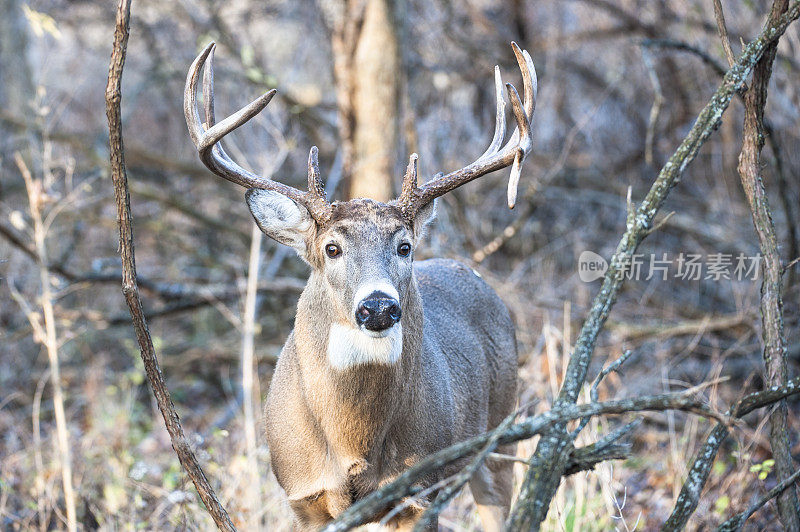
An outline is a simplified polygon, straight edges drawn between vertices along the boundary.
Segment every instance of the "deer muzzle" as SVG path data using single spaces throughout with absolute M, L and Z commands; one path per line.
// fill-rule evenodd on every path
M 357 324 L 370 331 L 378 332 L 386 330 L 390 328 L 400 321 L 401 317 L 401 308 L 398 300 L 382 292 L 374 292 L 358 303 L 355 313 L 355 319 Z

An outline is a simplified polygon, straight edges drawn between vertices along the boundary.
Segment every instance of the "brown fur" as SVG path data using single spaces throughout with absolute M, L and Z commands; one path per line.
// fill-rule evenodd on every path
M 422 457 L 496 426 L 513 410 L 516 398 L 516 346 L 512 322 L 502 301 L 470 268 L 451 260 L 431 260 L 414 263 L 407 273 L 392 262 L 392 240 L 398 233 L 418 243 L 421 228 L 407 226 L 396 207 L 366 200 L 335 204 L 330 223 L 306 232 L 306 259 L 313 271 L 298 303 L 295 326 L 279 358 L 269 392 L 266 409 L 267 433 L 274 473 L 287 494 L 299 529 L 314 530 L 339 515 L 348 506 L 397 476 Z M 396 364 L 361 364 L 341 370 L 331 367 L 326 356 L 331 324 L 352 321 L 344 292 L 350 289 L 329 272 L 323 249 L 330 238 L 347 239 L 345 253 L 365 253 L 348 266 L 346 279 L 356 281 L 362 268 L 384 268 L 396 277 L 402 305 L 402 356 Z M 511 495 L 511 465 L 505 461 L 485 464 L 469 483 L 486 530 L 499 530 L 508 511 Z M 414 506 L 393 520 L 392 527 L 411 527 L 425 508 Z M 459 469 L 461 462 L 431 473 L 422 483 L 428 486 Z M 503 451 L 515 452 L 512 445 Z

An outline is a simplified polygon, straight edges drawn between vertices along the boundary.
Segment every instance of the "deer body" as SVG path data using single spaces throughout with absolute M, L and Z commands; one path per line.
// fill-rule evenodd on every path
M 336 301 L 328 300 L 326 282 L 315 271 L 299 300 L 294 330 L 281 353 L 270 388 L 266 406 L 267 433 L 273 469 L 302 527 L 319 528 L 358 499 L 391 480 L 423 456 L 495 427 L 513 410 L 516 398 L 516 348 L 513 325 L 502 301 L 472 270 L 454 261 L 430 260 L 414 264 L 409 280 L 399 293 L 402 306 L 402 351 L 398 361 L 391 363 L 377 359 L 343 368 L 331 364 L 331 341 L 348 342 L 348 338 L 334 329 L 345 317 L 335 315 Z M 511 498 L 511 464 L 492 464 L 492 471 L 487 465 L 472 481 L 473 495 L 486 512 L 504 516 Z M 463 465 L 456 463 L 426 479 L 431 483 L 441 480 Z M 418 505 L 396 519 L 397 524 L 412 523 L 421 509 Z
M 312 530 L 328 523 L 354 502 L 392 480 L 424 456 L 495 427 L 513 411 L 516 397 L 516 345 L 512 321 L 500 298 L 470 268 L 451 260 L 414 261 L 414 254 L 435 211 L 434 199 L 484 174 L 511 166 L 507 203 L 514 205 L 521 164 L 531 148 L 531 120 L 535 106 L 536 80 L 531 57 L 512 43 L 523 77 L 524 99 L 510 84 L 506 85 L 517 127 L 506 145 L 504 105 L 499 69 L 495 69 L 497 119 L 494 137 L 486 153 L 468 166 L 417 186 L 417 154 L 412 155 L 399 198 L 387 204 L 362 198 L 329 204 L 320 179 L 316 147 L 310 149 L 307 192 L 255 175 L 236 164 L 219 145 L 222 137 L 254 116 L 270 102 L 274 89 L 223 121 L 215 122 L 213 101 L 212 43 L 193 61 L 186 83 L 184 109 L 190 134 L 205 165 L 216 174 L 247 188 L 246 201 L 260 230 L 277 241 L 294 248 L 311 269 L 310 279 L 299 300 L 294 329 L 280 354 L 266 404 L 267 435 L 274 474 L 286 492 L 299 529 Z M 500 530 L 509 509 L 512 485 L 511 462 L 485 461 L 469 481 L 485 531 Z M 425 500 L 415 502 L 386 521 L 398 529 L 413 526 L 424 510 Z M 431 472 L 421 483 L 426 488 L 460 470 L 462 461 Z M 201 122 L 195 98 L 202 66 L 205 120 Z M 499 450 L 513 454 L 513 446 Z

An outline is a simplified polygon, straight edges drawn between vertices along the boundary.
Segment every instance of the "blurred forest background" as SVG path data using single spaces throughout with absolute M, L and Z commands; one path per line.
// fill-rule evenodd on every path
M 578 277 L 578 256 L 587 249 L 608 259 L 625 227 L 627 190 L 639 202 L 728 69 L 710 0 L 465 0 L 398 0 L 387 13 L 391 30 L 366 48 L 395 58 L 375 71 L 349 40 L 352 4 L 329 1 L 134 1 L 123 97 L 124 132 L 142 297 L 169 389 L 205 471 L 237 524 L 260 522 L 268 530 L 288 530 L 291 513 L 272 474 L 258 413 L 280 348 L 290 330 L 308 268 L 290 251 L 257 236 L 241 190 L 204 169 L 188 136 L 182 110 L 184 80 L 190 62 L 210 39 L 219 43 L 215 63 L 218 116 L 228 115 L 273 86 L 280 91 L 264 113 L 229 137 L 226 149 L 243 167 L 302 188 L 309 145 L 317 144 L 330 199 L 364 195 L 382 199 L 397 194 L 408 153 L 418 151 L 422 176 L 462 167 L 482 154 L 494 130 L 493 65 L 500 64 L 506 80 L 521 86 L 510 40 L 531 52 L 540 78 L 533 151 L 524 166 L 517 209 L 505 208 L 506 172 L 493 173 L 446 196 L 421 257 L 451 257 L 470 263 L 498 291 L 515 316 L 520 355 L 521 401 L 539 400 L 531 410 L 544 412 L 552 402 L 573 342 L 601 281 L 585 283 Z M 114 3 L 79 0 L 0 0 L 0 486 L 0 530 L 65 528 L 61 465 L 69 449 L 78 520 L 88 529 L 209 529 L 213 526 L 176 458 L 146 382 L 120 285 L 120 262 L 103 101 L 114 22 Z M 759 279 L 685 279 L 656 276 L 627 282 L 594 354 L 595 371 L 631 349 L 623 374 L 610 374 L 599 390 L 603 399 L 678 389 L 717 378 L 708 395 L 721 410 L 763 382 Z M 632 436 L 634 457 L 567 478 L 553 502 L 546 525 L 549 530 L 651 530 L 664 522 L 685 479 L 689 460 L 712 425 L 709 420 L 680 413 L 647 414 Z M 737 171 L 744 106 L 735 98 L 721 123 L 662 210 L 675 212 L 638 250 L 642 254 L 758 255 L 759 247 Z M 784 265 L 800 255 L 800 28 L 794 24 L 781 39 L 765 112 L 772 132 L 763 153 L 764 174 Z M 748 416 L 720 451 L 690 529 L 713 527 L 775 485 L 764 414 Z M 765 2 L 723 1 L 734 53 L 759 32 L 768 8 Z M 791 376 L 800 370 L 800 287 L 796 265 L 784 275 L 785 326 Z M 444 530 L 478 530 L 472 498 L 465 493 L 442 515 Z M 255 344 L 254 423 L 243 414 L 242 368 Z M 800 402 L 789 401 L 792 453 L 800 456 Z M 595 419 L 578 441 L 588 444 L 621 420 Z M 773 502 L 752 520 L 753 529 L 778 527 Z M 257 281 L 257 293 L 247 313 L 247 280 Z M 57 431 L 59 394 L 63 394 L 65 431 Z M 386 118 L 370 131 L 359 113 Z M 380 89 L 358 96 L 370 79 L 386 82 Z M 520 456 L 530 456 L 536 440 L 520 445 Z M 57 355 L 60 389 L 51 385 Z

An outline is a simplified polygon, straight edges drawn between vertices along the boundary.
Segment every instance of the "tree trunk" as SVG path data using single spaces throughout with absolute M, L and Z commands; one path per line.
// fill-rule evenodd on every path
M 401 64 L 393 3 L 388 0 L 346 0 L 333 7 L 326 6 L 326 16 L 331 20 L 335 78 L 339 111 L 339 126 L 343 157 L 343 175 L 346 185 L 348 198 L 364 197 L 387 202 L 393 197 L 393 179 L 397 165 L 397 152 L 399 121 L 398 108 Z
M 782 266 L 777 239 L 766 192 L 761 174 L 760 154 L 764 144 L 765 132 L 763 121 L 769 83 L 778 43 L 774 42 L 766 51 L 754 69 L 752 84 L 744 95 L 745 107 L 742 149 L 739 158 L 738 169 L 745 194 L 747 198 L 763 257 L 761 295 L 762 333 L 766 386 L 779 386 L 788 380 L 788 370 L 786 360 L 786 339 L 784 331 L 782 289 Z M 795 469 L 788 432 L 789 428 L 787 404 L 783 400 L 771 414 L 769 438 L 772 449 L 778 481 L 782 481 L 792 475 Z M 795 487 L 790 487 L 777 497 L 779 517 L 785 529 L 792 532 L 800 531 L 800 505 Z M 777 0 L 773 3 L 767 24 L 774 24 L 788 9 L 788 0 Z

